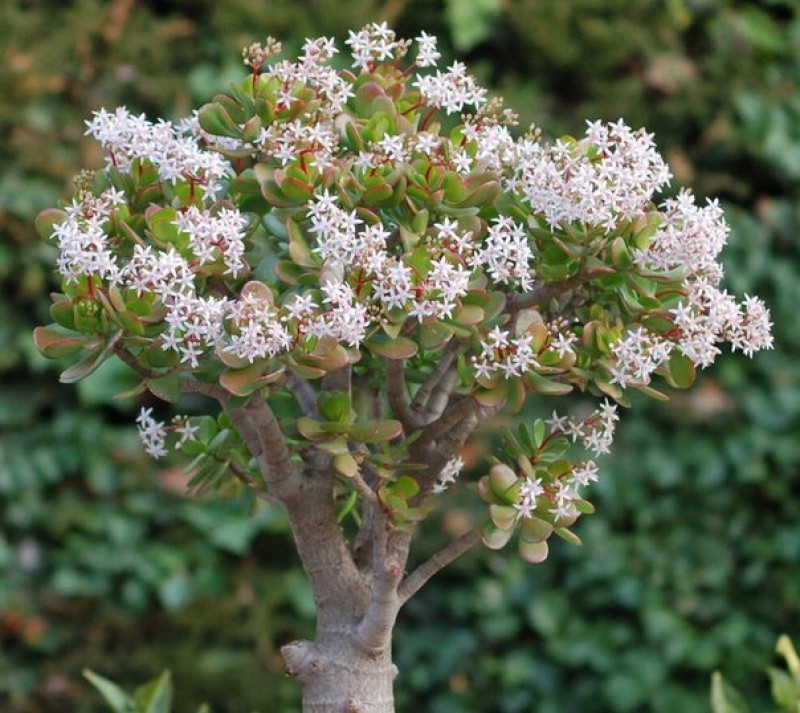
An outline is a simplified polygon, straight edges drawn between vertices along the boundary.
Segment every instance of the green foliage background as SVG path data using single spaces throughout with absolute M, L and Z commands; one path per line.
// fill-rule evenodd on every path
M 100 165 L 99 150 L 82 136 L 82 122 L 93 108 L 123 104 L 153 116 L 183 117 L 237 75 L 239 48 L 270 33 L 285 39 L 291 52 L 306 35 L 337 34 L 370 21 L 387 19 L 408 37 L 424 29 L 442 36 L 448 57 L 465 57 L 478 76 L 549 134 L 581 133 L 584 118 L 625 119 L 653 130 L 680 184 L 724 199 L 733 231 L 727 257 L 730 289 L 762 294 L 774 312 L 777 349 L 749 361 L 726 355 L 692 392 L 666 405 L 641 402 L 627 415 L 597 491 L 598 514 L 581 522 L 582 549 L 558 547 L 546 564 L 535 569 L 501 553 L 471 553 L 419 594 L 401 617 L 396 645 L 398 710 L 611 713 L 706 711 L 710 670 L 720 667 L 735 682 L 751 681 L 749 697 L 767 699 L 759 676 L 779 632 L 800 635 L 800 458 L 797 306 L 800 302 L 797 236 L 800 226 L 800 8 L 795 0 L 444 0 L 272 0 L 145 0 L 6 0 L 0 4 L 0 439 L 0 709 L 11 713 L 100 712 L 101 704 L 78 674 L 86 666 L 131 685 L 172 667 L 181 711 L 208 700 L 217 712 L 290 711 L 297 707 L 297 689 L 282 674 L 277 648 L 314 625 L 310 596 L 292 556 L 282 516 L 242 499 L 207 503 L 183 497 L 181 471 L 146 461 L 131 426 L 134 404 L 109 403 L 109 396 L 132 382 L 124 367 L 107 366 L 77 389 L 57 384 L 58 367 L 35 355 L 29 331 L 47 320 L 44 294 L 52 287 L 53 248 L 36 240 L 33 216 L 69 191 L 69 178 L 85 165 Z M 420 556 L 442 542 L 464 512 L 456 509 L 420 542 Z

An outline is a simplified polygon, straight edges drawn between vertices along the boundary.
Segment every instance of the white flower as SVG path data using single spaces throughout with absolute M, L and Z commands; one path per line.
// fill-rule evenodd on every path
M 505 379 L 521 376 L 528 371 L 539 366 L 537 359 L 532 347 L 532 337 L 526 333 L 514 339 L 499 327 L 494 327 L 487 335 L 487 342 L 481 342 L 482 353 L 471 358 L 478 376 L 490 376 L 495 373 L 500 372 Z
M 444 492 L 451 483 L 453 483 L 460 473 L 464 465 L 463 460 L 459 457 L 453 457 L 444 465 L 439 474 L 437 480 L 432 489 L 432 493 L 439 494 Z
M 190 237 L 190 246 L 201 265 L 212 262 L 220 256 L 227 267 L 227 272 L 235 277 L 245 270 L 244 255 L 245 248 L 244 237 L 248 219 L 237 209 L 223 208 L 213 215 L 207 210 L 201 210 L 194 206 L 190 206 L 184 211 L 178 213 L 175 222 L 176 226 Z
M 418 45 L 418 51 L 416 61 L 417 66 L 422 67 L 428 67 L 435 66 L 442 55 L 437 49 L 437 38 L 422 31 L 420 36 L 416 38 Z
M 481 106 L 485 101 L 486 89 L 479 86 L 471 75 L 467 74 L 465 65 L 460 62 L 455 62 L 444 72 L 437 70 L 436 75 L 417 75 L 414 83 L 428 104 L 437 108 L 442 108 L 449 114 L 460 112 L 466 105 Z
M 553 146 L 546 146 L 536 141 L 520 140 L 514 148 L 506 151 L 514 180 L 535 213 L 540 213 L 551 226 L 579 221 L 611 231 L 624 221 L 633 219 L 643 214 L 654 193 L 667 185 L 671 177 L 667 165 L 656 149 L 652 136 L 643 130 L 633 131 L 621 121 L 614 123 L 589 122 L 585 139 L 573 144 L 557 141 Z
M 91 135 L 108 150 L 107 166 L 123 171 L 129 170 L 134 160 L 147 160 L 156 167 L 162 180 L 172 183 L 182 180 L 189 180 L 204 189 L 204 198 L 212 198 L 219 191 L 222 180 L 232 174 L 231 166 L 221 154 L 201 148 L 194 135 L 186 135 L 191 127 L 189 123 L 179 127 L 163 120 L 153 124 L 142 115 L 134 116 L 123 106 L 110 113 L 103 109 L 93 113 L 91 120 L 86 122 L 86 133 Z
M 350 46 L 353 59 L 353 67 L 369 70 L 373 63 L 392 58 L 398 46 L 395 33 L 384 22 L 380 24 L 374 23 L 370 24 L 357 31 L 348 31 L 348 38 L 344 43 Z
M 147 453 L 152 457 L 157 459 L 166 455 L 167 451 L 165 447 L 167 432 L 166 427 L 164 423 L 156 420 L 152 415 L 152 408 L 146 408 L 142 407 L 136 419 L 138 433 Z
M 572 481 L 574 485 L 579 487 L 586 486 L 590 483 L 598 481 L 598 468 L 594 461 L 588 460 L 574 466 L 572 470 Z
M 536 500 L 546 492 L 541 479 L 539 478 L 532 479 L 527 477 L 520 486 L 517 501 L 514 506 L 517 510 L 520 517 L 531 518 L 536 510 Z
M 574 347 L 578 340 L 577 334 L 572 333 L 558 333 L 552 340 L 550 344 L 550 348 L 556 351 L 561 359 L 564 357 L 566 353 L 574 351 Z
M 174 433 L 179 437 L 175 445 L 176 450 L 180 448 L 188 441 L 195 440 L 199 431 L 199 425 L 195 424 L 192 424 L 188 417 L 175 416 L 173 421 L 176 425 L 173 426 Z
M 523 290 L 531 289 L 534 272 L 531 265 L 533 254 L 525 231 L 522 225 L 505 216 L 500 216 L 493 220 L 483 245 L 470 259 L 470 263 L 473 267 L 485 269 L 495 282 L 515 285 L 519 285 Z

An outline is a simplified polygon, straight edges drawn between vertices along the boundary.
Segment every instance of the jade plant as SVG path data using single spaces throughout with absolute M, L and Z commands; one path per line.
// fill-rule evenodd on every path
M 203 492 L 246 488 L 285 512 L 317 606 L 316 638 L 283 646 L 286 670 L 301 682 L 304 711 L 393 711 L 392 633 L 400 608 L 437 572 L 479 542 L 495 550 L 510 544 L 531 564 L 545 561 L 552 535 L 580 544 L 574 523 L 593 508 L 584 493 L 599 474 L 595 458 L 609 450 L 620 411 L 634 390 L 665 400 L 664 388 L 688 388 L 726 343 L 748 355 L 772 345 L 769 311 L 756 296 L 738 301 L 719 286 L 724 275 L 717 259 L 729 233 L 719 204 L 683 190 L 663 196 L 671 175 L 650 134 L 623 123 L 589 122 L 584 135 L 549 141 L 534 127 L 519 127 L 514 112 L 480 86 L 459 61 L 442 68 L 435 38 L 424 33 L 413 41 L 399 38 L 383 23 L 349 33 L 344 60 L 332 38 L 309 39 L 297 59 L 286 59 L 274 38 L 244 49 L 244 79 L 179 123 L 136 116 L 124 108 L 96 111 L 86 130 L 105 149 L 105 167 L 78 175 L 72 200 L 40 214 L 36 228 L 58 246 L 62 292 L 52 295 L 52 324 L 35 330 L 35 344 L 46 357 L 81 356 L 60 377 L 67 384 L 87 377 L 108 359 L 120 359 L 140 378 L 129 398 L 148 393 L 170 404 L 207 398 L 207 416 L 164 415 L 151 404 L 136 419 L 145 449 L 157 459 L 174 449 L 191 458 L 192 487 Z M 486 503 L 470 528 L 426 561 L 408 566 L 412 542 L 430 514 L 452 507 L 453 491 L 467 487 Z M 566 410 L 552 410 L 558 396 L 577 393 Z M 469 453 L 471 483 L 458 480 Z

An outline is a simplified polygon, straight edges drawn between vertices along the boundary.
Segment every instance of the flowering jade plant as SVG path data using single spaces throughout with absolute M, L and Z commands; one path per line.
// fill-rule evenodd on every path
M 36 345 L 47 357 L 82 355 L 60 378 L 79 381 L 116 356 L 142 379 L 131 395 L 146 393 L 175 404 L 185 391 L 209 397 L 209 415 L 159 420 L 149 406 L 136 419 L 146 450 L 157 459 L 173 448 L 188 456 L 197 489 L 243 487 L 285 509 L 318 609 L 316 638 L 282 647 L 287 671 L 301 681 L 304 711 L 392 711 L 391 634 L 400 608 L 431 576 L 478 542 L 496 550 L 512 542 L 525 561 L 543 562 L 552 534 L 579 544 L 571 526 L 592 508 L 583 491 L 599 474 L 594 458 L 606 452 L 631 389 L 664 399 L 663 386 L 686 389 L 727 343 L 749 355 L 772 344 L 768 310 L 755 296 L 739 302 L 719 287 L 723 272 L 717 259 L 729 231 L 716 200 L 698 204 L 688 190 L 659 199 L 671 176 L 649 133 L 618 123 L 589 122 L 584 136 L 545 141 L 536 129 L 517 130 L 515 114 L 481 88 L 459 61 L 440 69 L 435 37 L 401 40 L 385 25 L 373 24 L 351 33 L 345 43 L 353 61 L 333 61 L 339 50 L 331 38 L 308 39 L 298 60 L 281 59 L 281 45 L 272 39 L 245 49 L 246 77 L 183 122 L 151 121 L 122 108 L 94 113 L 86 131 L 106 149 L 106 167 L 79 175 L 73 201 L 39 215 L 37 229 L 57 244 L 64 292 L 53 295 L 52 325 L 36 329 Z M 576 392 L 595 399 L 595 407 L 524 423 L 484 450 L 474 489 L 486 505 L 481 521 L 425 562 L 408 568 L 410 546 L 422 520 L 446 506 L 461 469 L 465 443 L 531 402 L 550 413 L 554 397 Z

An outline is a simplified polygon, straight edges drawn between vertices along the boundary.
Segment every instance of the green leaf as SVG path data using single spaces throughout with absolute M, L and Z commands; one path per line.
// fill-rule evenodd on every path
M 785 635 L 781 635 L 776 645 L 776 652 L 783 656 L 787 663 L 788 668 L 795 680 L 800 684 L 800 658 L 796 652 L 790 638 Z
M 533 432 L 534 436 L 535 444 L 538 449 L 541 445 L 544 439 L 545 435 L 546 426 L 545 422 L 541 419 L 537 419 L 534 424 Z
M 111 354 L 113 350 L 114 341 L 112 338 L 98 354 L 90 354 L 76 364 L 61 373 L 59 380 L 63 383 L 74 383 L 84 378 L 95 371 Z
M 571 384 L 559 382 L 543 376 L 536 372 L 528 372 L 524 377 L 531 391 L 547 395 L 563 395 L 571 392 L 574 388 Z
M 329 433 L 322 428 L 323 424 L 319 421 L 308 417 L 301 417 L 297 419 L 296 424 L 299 432 L 307 439 L 313 441 L 319 440 L 325 438 Z
M 214 135 L 238 138 L 240 134 L 239 128 L 230 115 L 219 103 L 214 102 L 207 104 L 200 108 L 198 115 L 200 126 L 206 131 Z
M 357 503 L 358 499 L 358 494 L 354 489 L 343 506 L 337 514 L 336 519 L 337 523 L 341 523 L 344 519 L 353 509 Z
M 320 265 L 312 253 L 301 228 L 293 218 L 287 218 L 286 222 L 289 238 L 289 254 L 293 262 L 302 267 L 312 268 Z
M 338 473 L 347 477 L 355 477 L 359 471 L 359 467 L 357 462 L 353 456 L 348 452 L 335 455 L 333 459 L 333 466 Z
M 481 538 L 484 545 L 488 548 L 494 550 L 502 549 L 508 542 L 513 534 L 513 530 L 502 530 L 493 525 L 491 522 L 487 522 L 481 529 Z
M 288 199 L 297 203 L 306 203 L 313 195 L 313 187 L 307 183 L 293 176 L 285 176 L 279 188 Z
M 330 440 L 321 441 L 317 443 L 317 448 L 324 452 L 334 456 L 349 454 L 349 448 L 347 438 L 338 434 Z M 326 427 L 335 426 L 337 424 L 323 423 L 321 425 L 324 432 L 330 435 L 336 433 L 332 429 Z M 348 473 L 343 472 L 344 475 L 356 475 L 352 472 Z M 347 467 L 347 463 L 342 462 L 343 467 Z
M 502 530 L 506 530 L 513 529 L 516 524 L 518 513 L 517 509 L 512 506 L 495 504 L 490 504 L 489 509 L 490 517 L 495 526 Z
M 711 699 L 712 713 L 749 713 L 749 708 L 739 692 L 725 680 L 719 672 L 715 671 L 712 676 Z
M 527 542 L 534 543 L 544 541 L 552 534 L 554 529 L 552 524 L 534 516 L 530 517 L 522 517 L 520 527 L 520 537 Z
M 491 407 L 502 407 L 506 402 L 508 398 L 508 394 L 509 390 L 507 381 L 502 381 L 497 387 L 490 389 L 477 388 L 473 396 L 481 405 Z
M 448 203 L 453 204 L 458 204 L 466 198 L 467 190 L 460 176 L 456 173 L 452 171 L 448 171 L 445 175 L 443 181 L 444 196 Z
M 345 423 L 349 422 L 351 418 L 351 406 L 349 393 L 344 391 L 323 391 L 318 395 L 317 400 L 318 407 L 320 412 L 327 420 L 336 422 Z
M 136 689 L 134 693 L 134 700 L 138 708 L 141 713 L 170 713 L 172 704 L 173 691 L 170 671 L 164 671 L 158 678 L 143 685 Z
M 519 539 L 519 552 L 523 559 L 532 564 L 538 564 L 546 560 L 549 553 L 549 547 L 546 540 L 535 542 L 528 541 L 524 539 Z
M 450 340 L 453 335 L 453 330 L 445 324 L 438 323 L 420 325 L 418 332 L 419 336 L 419 341 L 421 348 L 427 351 L 432 351 L 443 347 Z
M 669 380 L 671 384 L 677 388 L 682 389 L 688 388 L 694 383 L 696 376 L 696 368 L 693 362 L 687 357 L 675 351 L 670 358 L 668 364 L 669 372 L 670 376 Z
M 768 667 L 767 672 L 770 679 L 772 696 L 775 702 L 785 710 L 792 710 L 792 706 L 800 702 L 800 684 L 794 681 L 790 675 L 783 671 L 773 667 Z
M 317 379 L 322 377 L 327 373 L 326 369 L 316 367 L 303 364 L 296 363 L 291 365 L 290 368 L 295 375 L 303 379 Z
M 509 505 L 515 503 L 517 499 L 516 487 L 520 480 L 515 472 L 508 466 L 504 464 L 496 464 L 490 469 L 489 478 L 489 483 L 492 494 L 502 502 Z
M 409 476 L 400 476 L 396 481 L 386 485 L 386 487 L 390 488 L 393 494 L 405 500 L 409 500 L 418 494 L 420 489 L 419 485 L 415 479 Z
M 248 396 L 259 388 L 265 384 L 260 380 L 267 367 L 267 362 L 262 360 L 240 369 L 232 369 L 224 371 L 219 377 L 219 383 L 226 391 L 237 396 Z
M 65 299 L 59 299 L 51 305 L 49 312 L 55 323 L 64 328 L 70 330 L 75 330 L 74 310 L 71 302 Z
M 121 401 L 141 395 L 147 391 L 147 386 L 144 380 L 133 387 L 117 393 L 112 396 L 112 400 L 117 401 Z
M 490 180 L 483 183 L 469 194 L 465 199 L 458 204 L 457 208 L 467 208 L 474 207 L 481 208 L 492 203 L 502 190 L 500 183 L 495 180 Z
M 565 527 L 556 527 L 554 530 L 554 534 L 573 545 L 580 546 L 582 545 L 582 540 L 573 532 Z
M 407 359 L 414 356 L 418 351 L 418 345 L 410 338 L 401 336 L 393 340 L 389 336 L 382 332 L 377 332 L 363 343 L 365 346 L 374 353 L 389 359 Z
M 36 217 L 34 221 L 34 226 L 37 233 L 43 240 L 49 240 L 53 234 L 55 227 L 67 219 L 67 215 L 64 211 L 54 208 L 48 208 L 41 211 Z
M 362 196 L 362 201 L 367 205 L 379 205 L 385 202 L 391 198 L 393 194 L 393 187 L 386 183 L 379 183 L 379 184 L 372 186 L 365 191 Z
M 470 326 L 478 324 L 484 320 L 485 316 L 485 312 L 480 306 L 468 304 L 461 304 L 455 311 L 452 319 L 458 324 L 464 326 Z
M 46 357 L 52 359 L 74 355 L 86 346 L 89 337 L 56 325 L 35 327 L 33 334 L 34 346 Z
M 83 671 L 83 675 L 103 697 L 115 713 L 138 713 L 134 701 L 115 683 L 108 679 L 97 674 L 87 669 Z
M 179 400 L 181 392 L 181 372 L 175 371 L 164 376 L 146 380 L 147 387 L 150 392 L 159 398 L 170 403 L 175 403 Z
M 396 420 L 384 420 L 382 421 L 361 422 L 343 427 L 352 440 L 361 443 L 375 443 L 390 440 L 402 434 L 403 430 L 400 422 Z

